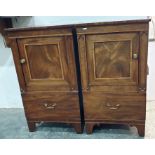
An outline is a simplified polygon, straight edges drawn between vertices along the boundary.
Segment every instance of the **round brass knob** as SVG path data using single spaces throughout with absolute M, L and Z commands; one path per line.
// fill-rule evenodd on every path
M 23 59 L 20 60 L 20 63 L 23 64 L 27 61 L 23 58 Z
M 138 59 L 138 54 L 136 53 L 133 54 L 133 59 Z

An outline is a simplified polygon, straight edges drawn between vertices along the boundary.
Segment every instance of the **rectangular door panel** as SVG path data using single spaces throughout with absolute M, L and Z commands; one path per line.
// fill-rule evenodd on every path
M 112 85 L 117 84 L 123 85 L 125 81 L 126 85 L 131 84 L 136 84 L 138 81 L 138 77 L 139 76 L 134 73 L 138 73 L 138 65 L 137 60 L 133 59 L 132 55 L 134 54 L 138 55 L 138 35 L 134 33 L 131 33 L 127 34 L 117 34 L 95 35 L 87 35 L 86 38 L 87 54 L 89 71 L 90 71 L 89 75 L 90 85 L 92 84 L 107 85 L 107 84 Z
M 29 66 L 31 79 L 60 79 L 62 80 L 63 78 L 62 65 L 60 57 L 59 50 L 57 44 L 50 44 L 48 45 L 29 45 L 25 47 L 27 52 L 27 56 L 29 61 Z
M 98 42 L 94 43 L 94 67 L 95 77 L 96 79 L 100 79 L 111 78 L 109 79 L 118 78 L 130 78 L 130 52 L 128 51 L 130 48 L 130 41 L 110 41 L 108 42 Z
M 78 35 L 79 53 L 80 57 L 81 71 L 82 79 L 82 83 L 84 87 L 84 90 L 103 91 L 109 86 L 109 90 L 113 90 L 112 89 L 113 86 L 114 90 L 118 88 L 119 87 L 124 87 L 127 91 L 132 92 L 137 92 L 138 84 L 138 67 L 139 60 L 138 62 L 139 56 L 139 37 L 138 33 L 117 33 L 115 34 L 96 34 Z
M 73 41 L 72 36 L 58 36 L 60 37 L 56 37 L 34 38 L 29 38 L 19 39 L 18 42 L 21 60 L 21 62 L 23 61 L 22 67 L 26 83 L 27 90 L 33 91 L 37 90 L 38 91 L 48 91 L 46 90 L 55 91 L 66 91 L 77 90 L 76 75 L 73 46 Z

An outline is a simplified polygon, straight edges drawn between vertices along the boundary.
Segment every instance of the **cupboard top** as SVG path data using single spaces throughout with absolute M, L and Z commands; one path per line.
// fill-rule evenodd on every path
M 5 29 L 6 34 L 9 33 L 13 32 L 26 31 L 33 31 L 31 30 L 35 31 L 46 30 L 53 29 L 57 29 L 61 28 L 68 29 L 73 28 L 84 27 L 88 26 L 86 27 L 95 26 L 101 26 L 116 25 L 130 24 L 143 23 L 147 23 L 151 21 L 151 19 L 142 19 L 138 20 L 129 20 L 119 21 L 103 22 L 88 23 L 76 24 L 59 25 L 50 26 L 34 27 L 17 28 L 11 28 Z

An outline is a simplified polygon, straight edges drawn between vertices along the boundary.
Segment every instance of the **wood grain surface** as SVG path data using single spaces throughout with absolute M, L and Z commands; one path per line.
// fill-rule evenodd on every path
M 116 123 L 129 125 L 133 125 L 137 127 L 139 135 L 144 137 L 145 133 L 145 125 L 146 103 L 146 84 L 147 74 L 146 70 L 147 66 L 147 59 L 148 37 L 148 22 L 144 23 L 130 23 L 114 25 L 99 25 L 82 28 L 77 28 L 80 61 L 81 71 L 81 78 L 83 90 L 83 97 L 84 111 L 86 131 L 89 134 L 91 134 L 95 125 L 98 125 L 104 123 Z
M 8 41 L 8 45 L 11 46 L 15 63 L 24 105 L 27 120 L 30 131 L 35 131 L 36 127 L 35 123 L 41 121 L 50 122 L 61 122 L 70 123 L 78 134 L 82 132 L 80 113 L 80 107 L 78 91 L 82 89 L 83 97 L 84 114 L 85 118 L 86 130 L 88 134 L 92 133 L 94 126 L 104 123 L 117 123 L 136 126 L 140 136 L 145 136 L 145 130 L 146 96 L 147 64 L 148 42 L 148 37 L 149 19 L 147 20 L 142 20 L 94 23 L 68 25 L 32 28 L 10 29 L 5 30 L 5 35 Z M 81 75 L 81 82 L 82 86 L 77 86 L 77 74 L 76 72 L 74 44 L 78 44 L 78 50 Z M 76 30 L 77 39 L 73 38 L 73 29 Z M 73 44 L 73 40 L 77 40 L 77 42 Z M 24 59 L 26 63 L 20 63 Z

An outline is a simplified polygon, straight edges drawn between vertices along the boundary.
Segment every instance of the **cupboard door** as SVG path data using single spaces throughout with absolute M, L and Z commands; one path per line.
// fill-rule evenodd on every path
M 133 91 L 137 90 L 138 80 L 138 66 L 139 44 L 139 37 L 137 33 L 118 33 L 114 34 L 93 34 L 82 36 L 85 38 L 79 37 L 80 61 L 81 65 L 82 78 L 82 82 L 84 86 L 91 90 L 104 90 L 108 88 L 111 91 L 117 89 L 114 87 L 129 86 L 127 89 L 131 89 Z M 86 73 L 87 71 L 87 74 L 84 73 L 84 69 Z M 81 52 L 85 52 L 85 56 L 83 53 Z
M 26 87 L 28 91 L 66 91 L 76 90 L 77 89 L 76 78 L 76 73 L 73 48 L 73 40 L 72 36 L 51 36 L 51 37 L 29 38 L 19 39 L 18 42 L 19 49 L 24 76 L 25 78 Z

